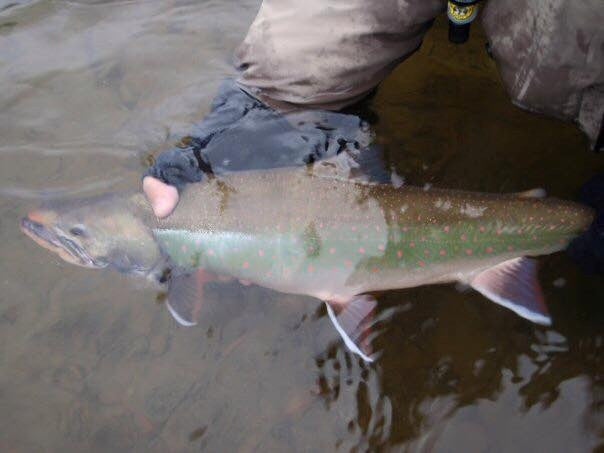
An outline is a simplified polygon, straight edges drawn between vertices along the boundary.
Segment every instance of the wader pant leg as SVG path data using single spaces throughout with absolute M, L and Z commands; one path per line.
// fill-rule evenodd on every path
M 529 110 L 576 122 L 587 135 L 593 148 L 604 148 L 603 126 L 604 110 L 604 2 L 600 0 L 489 0 L 483 8 L 482 23 L 490 43 L 493 55 L 498 64 L 501 76 L 511 98 L 516 105 Z
M 357 0 L 336 1 L 330 0 L 264 0 L 257 15 L 236 55 L 241 73 L 238 81 L 243 88 L 268 104 L 284 110 L 288 105 L 336 110 L 360 100 L 376 87 L 394 67 L 417 49 L 434 18 L 446 9 L 446 0 L 381 0 L 377 1 Z

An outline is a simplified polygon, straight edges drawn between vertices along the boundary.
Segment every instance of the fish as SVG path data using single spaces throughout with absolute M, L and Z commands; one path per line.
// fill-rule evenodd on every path
M 535 324 L 552 324 L 537 277 L 537 262 L 530 257 L 558 252 L 589 227 L 594 215 L 590 208 L 573 202 L 544 197 L 537 191 L 515 194 L 495 194 L 410 186 L 369 180 L 341 173 L 338 161 L 327 159 L 305 167 L 247 171 L 209 177 L 183 188 L 177 209 L 164 220 L 155 217 L 142 193 L 102 195 L 86 199 L 54 201 L 33 211 L 21 220 L 21 230 L 38 244 L 59 255 L 64 261 L 89 268 L 109 268 L 154 279 L 168 286 L 167 308 L 180 325 L 196 325 L 200 311 L 200 296 L 204 282 L 223 276 L 285 293 L 307 295 L 325 302 L 327 314 L 349 350 L 366 361 L 375 360 L 370 335 L 377 304 L 374 292 L 461 281 L 491 300 Z

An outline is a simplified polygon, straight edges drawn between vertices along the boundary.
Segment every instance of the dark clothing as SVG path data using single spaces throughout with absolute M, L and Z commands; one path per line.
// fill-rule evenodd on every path
M 359 117 L 342 113 L 318 110 L 294 112 L 282 114 L 265 105 L 240 89 L 233 80 L 225 80 L 220 87 L 209 114 L 200 122 L 194 126 L 190 137 L 185 137 L 180 146 L 162 152 L 146 173 L 180 189 L 187 183 L 200 181 L 205 174 L 220 174 L 231 171 L 273 168 L 302 165 L 334 155 L 348 147 L 357 148 L 370 146 L 369 127 Z

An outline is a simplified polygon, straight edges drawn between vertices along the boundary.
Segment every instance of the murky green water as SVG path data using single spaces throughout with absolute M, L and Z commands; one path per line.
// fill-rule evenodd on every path
M 41 1 L 0 2 L 0 450 L 5 451 L 279 451 L 286 450 L 317 451 L 382 449 L 408 451 L 586 451 L 604 447 L 604 392 L 602 356 L 604 349 L 604 284 L 598 277 L 583 275 L 563 253 L 541 259 L 540 277 L 555 324 L 549 329 L 532 325 L 474 292 L 461 293 L 447 285 L 388 292 L 378 297 L 384 308 L 399 307 L 379 341 L 384 353 L 377 363 L 367 366 L 346 351 L 317 300 L 228 283 L 210 285 L 207 296 L 215 308 L 198 328 L 179 328 L 156 298 L 155 291 L 123 275 L 72 268 L 21 235 L 17 219 L 37 203 L 40 195 L 85 194 L 136 187 L 146 158 L 172 143 L 209 110 L 209 104 L 222 77 L 231 73 L 231 55 L 255 13 L 259 2 L 131 1 Z M 446 42 L 446 28 L 439 21 L 418 53 L 406 62 L 383 84 L 370 105 L 379 119 L 374 126 L 377 140 L 385 146 L 389 159 L 409 183 L 487 191 L 516 191 L 538 186 L 559 197 L 573 198 L 582 183 L 602 169 L 602 158 L 589 152 L 584 137 L 571 125 L 520 111 L 509 103 L 498 80 L 494 63 L 487 58 L 477 29 L 469 44 L 457 48 Z

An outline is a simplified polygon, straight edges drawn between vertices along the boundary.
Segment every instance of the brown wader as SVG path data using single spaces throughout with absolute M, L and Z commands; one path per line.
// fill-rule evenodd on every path
M 382 0 L 374 2 L 363 0 L 264 0 L 259 12 L 237 54 L 242 72 L 238 80 L 243 89 L 272 106 L 282 108 L 298 106 L 339 109 L 364 97 L 384 79 L 392 69 L 419 47 L 434 18 L 446 9 L 446 0 Z M 604 112 L 604 0 L 489 0 L 481 3 L 483 25 L 503 81 L 513 102 L 522 108 L 577 122 L 589 138 L 593 148 L 604 148 L 602 126 Z

